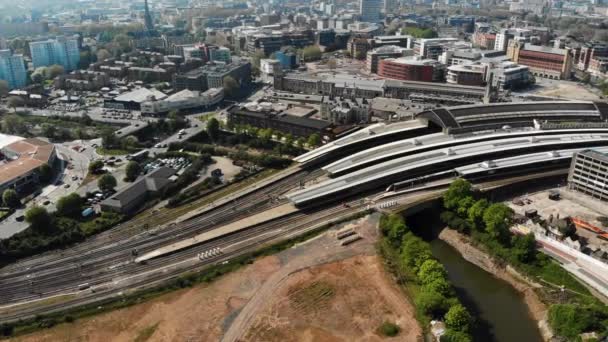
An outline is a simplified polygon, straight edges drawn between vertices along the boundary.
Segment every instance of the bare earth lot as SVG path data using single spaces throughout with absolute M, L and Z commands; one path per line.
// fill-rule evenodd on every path
M 347 247 L 339 246 L 333 230 L 307 242 L 273 256 L 263 258 L 210 284 L 205 284 L 167 294 L 142 304 L 84 319 L 13 339 L 17 341 L 205 341 L 378 341 L 386 340 L 403 341 L 417 341 L 422 332 L 413 316 L 413 308 L 385 273 L 372 245 L 376 242 L 375 219 L 365 218 L 350 224 L 364 239 Z M 397 337 L 390 339 L 376 335 L 376 328 L 386 320 L 397 323 L 403 330 Z

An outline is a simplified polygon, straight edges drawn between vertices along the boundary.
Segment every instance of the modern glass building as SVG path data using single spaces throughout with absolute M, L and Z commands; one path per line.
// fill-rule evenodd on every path
M 0 50 L 0 80 L 4 80 L 8 83 L 9 89 L 23 88 L 26 85 L 27 75 L 24 62 L 22 55 L 13 55 L 10 50 Z
M 71 38 L 57 38 L 59 39 L 33 42 L 30 42 L 30 51 L 34 68 L 45 66 L 55 65 L 55 64 L 63 66 L 66 71 L 71 71 L 77 69 L 80 61 L 80 53 L 77 39 Z
M 384 4 L 384 0 L 359 0 L 361 21 L 366 22 L 370 22 L 375 23 L 380 21 L 381 10 Z

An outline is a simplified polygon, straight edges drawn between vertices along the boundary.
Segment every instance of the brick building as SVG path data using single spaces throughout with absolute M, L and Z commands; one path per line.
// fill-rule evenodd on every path
M 438 61 L 428 59 L 422 60 L 411 58 L 390 58 L 388 59 L 384 59 L 379 62 L 378 75 L 384 77 L 401 80 L 431 82 L 442 81 L 445 68 Z

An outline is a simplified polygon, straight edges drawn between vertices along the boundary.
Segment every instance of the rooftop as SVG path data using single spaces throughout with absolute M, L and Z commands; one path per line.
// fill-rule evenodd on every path
M 45 141 L 36 138 L 32 138 L 20 140 L 15 140 L 21 138 L 15 137 L 6 138 L 6 141 L 12 140 L 15 141 L 2 147 L 2 150 L 6 153 L 15 154 L 18 156 L 12 160 L 5 161 L 0 164 L 0 184 L 6 183 L 26 173 L 33 171 L 44 164 L 48 164 L 52 159 L 55 149 L 54 145 Z
M 131 102 L 142 103 L 146 101 L 151 97 L 153 97 L 157 100 L 161 100 L 167 98 L 167 95 L 155 89 L 140 88 L 129 92 L 125 93 L 114 98 L 115 101 L 124 102 Z

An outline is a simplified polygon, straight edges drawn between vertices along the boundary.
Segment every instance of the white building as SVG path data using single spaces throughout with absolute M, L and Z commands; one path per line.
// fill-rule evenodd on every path
M 223 100 L 224 96 L 224 90 L 221 88 L 212 88 L 203 92 L 187 90 L 184 90 L 170 96 L 162 100 L 152 100 L 141 103 L 141 113 L 144 115 L 148 115 L 155 116 L 167 113 L 173 110 L 184 110 L 209 107 L 217 104 Z
M 260 59 L 260 68 L 262 79 L 266 82 L 273 82 L 273 76 L 281 73 L 282 69 L 281 64 L 278 60 L 272 59 Z

